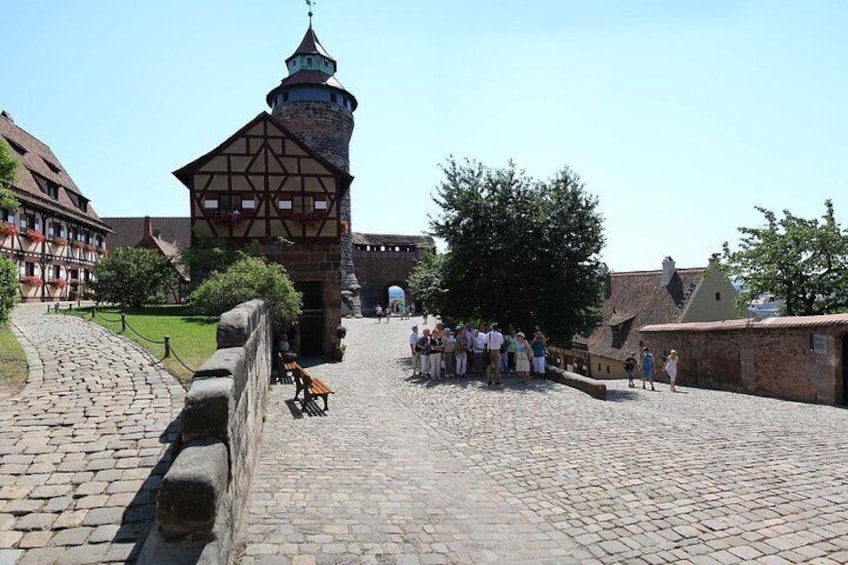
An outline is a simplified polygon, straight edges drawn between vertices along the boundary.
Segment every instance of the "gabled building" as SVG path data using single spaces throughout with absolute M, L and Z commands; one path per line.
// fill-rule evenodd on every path
M 189 191 L 192 238 L 208 234 L 235 248 L 255 241 L 262 253 L 285 266 L 297 289 L 302 292 L 304 313 L 298 325 L 301 351 L 306 354 L 330 353 L 342 313 L 360 313 L 359 285 L 353 270 L 350 188 L 353 178 L 349 173 L 348 147 L 353 130 L 353 114 L 358 102 L 335 78 L 337 64 L 320 43 L 311 24 L 298 48 L 286 61 L 287 75 L 265 98 L 273 113 L 262 112 L 217 146 L 173 173 Z
M 552 351 L 562 358 L 562 364 L 597 378 L 625 378 L 623 361 L 632 351 L 638 356 L 645 345 L 651 346 L 640 337 L 639 331 L 643 326 L 684 322 L 706 322 L 739 318 L 735 303 L 737 293 L 731 282 L 717 267 L 713 260 L 707 268 L 677 269 L 674 260 L 666 256 L 661 270 L 607 273 L 601 314 L 603 322 L 589 336 L 577 336 L 569 348 L 551 347 Z M 653 351 L 656 358 L 662 359 L 663 351 Z
M 99 259 L 107 252 L 106 237 L 110 230 L 109 226 L 98 217 L 89 200 L 82 193 L 51 149 L 45 144 L 17 125 L 6 111 L 0 113 L 0 138 L 11 147 L 10 155 L 19 163 L 12 192 L 21 205 L 16 211 L 0 209 L 0 254 L 13 260 L 18 267 L 20 276 L 20 296 L 23 301 L 73 299 L 89 295 L 88 283 L 92 280 L 94 267 Z
M 178 286 L 166 297 L 169 303 L 182 303 L 187 296 L 189 285 L 191 280 L 189 271 L 182 262 L 181 257 L 182 251 L 190 245 L 190 218 L 163 217 L 159 218 L 147 217 L 117 217 L 104 219 L 113 229 L 114 233 L 110 238 L 110 246 L 112 250 L 122 247 L 133 247 L 153 250 L 169 260 L 177 276 Z

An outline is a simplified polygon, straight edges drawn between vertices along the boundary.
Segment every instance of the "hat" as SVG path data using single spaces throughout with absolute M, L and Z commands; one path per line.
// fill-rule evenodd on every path
M 461 331 L 459 330 L 463 329 L 463 325 L 462 324 L 458 324 L 455 329 L 457 331 Z
M 519 331 L 518 333 L 517 331 L 516 337 L 520 337 L 524 338 L 525 336 L 525 334 L 523 332 Z

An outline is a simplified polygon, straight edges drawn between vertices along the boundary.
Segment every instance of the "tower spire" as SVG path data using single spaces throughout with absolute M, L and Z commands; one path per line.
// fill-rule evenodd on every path
M 308 7 L 309 27 L 311 30 L 312 24 L 313 11 L 313 7 L 316 3 L 316 0 L 305 0 L 306 3 Z

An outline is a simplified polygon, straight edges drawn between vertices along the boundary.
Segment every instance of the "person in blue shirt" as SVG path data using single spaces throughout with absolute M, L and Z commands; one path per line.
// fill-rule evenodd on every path
M 645 346 L 643 351 L 641 367 L 643 376 L 642 381 L 643 389 L 646 389 L 645 382 L 646 379 L 650 381 L 652 391 L 656 391 L 653 380 L 655 370 L 654 357 L 650 351 L 649 347 Z

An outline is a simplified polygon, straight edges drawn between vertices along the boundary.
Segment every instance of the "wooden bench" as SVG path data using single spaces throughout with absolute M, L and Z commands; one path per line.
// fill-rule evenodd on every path
M 296 386 L 296 390 L 294 400 L 301 402 L 301 410 L 304 410 L 314 397 L 319 397 L 323 400 L 324 412 L 328 411 L 328 396 L 335 393 L 328 386 L 319 379 L 311 377 L 306 370 L 301 367 L 297 362 L 290 362 Z M 303 400 L 298 398 L 302 390 L 303 392 Z

